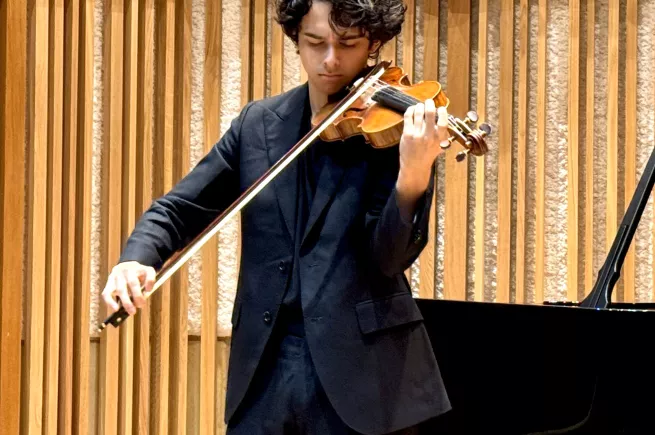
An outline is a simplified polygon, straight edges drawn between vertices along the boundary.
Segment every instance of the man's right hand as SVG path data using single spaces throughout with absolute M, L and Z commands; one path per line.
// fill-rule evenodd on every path
M 140 308 L 144 306 L 146 301 L 145 296 L 151 291 L 156 279 L 156 273 L 154 268 L 143 265 L 135 261 L 130 261 L 117 264 L 112 270 L 109 276 L 105 287 L 102 293 L 102 297 L 105 303 L 113 313 L 119 309 L 119 305 L 116 300 L 117 295 L 128 314 L 132 315 L 136 313 L 136 308 Z

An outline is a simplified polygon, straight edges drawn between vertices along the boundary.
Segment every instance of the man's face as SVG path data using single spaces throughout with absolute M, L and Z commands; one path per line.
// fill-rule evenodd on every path
M 329 25 L 329 16 L 332 4 L 321 1 L 314 1 L 309 12 L 302 18 L 298 40 L 298 47 L 302 64 L 307 72 L 309 83 L 318 91 L 327 95 L 333 94 L 340 90 L 354 79 L 359 72 L 366 66 L 369 54 L 376 46 L 372 46 L 367 36 L 362 34 L 358 28 L 340 28 L 336 34 Z

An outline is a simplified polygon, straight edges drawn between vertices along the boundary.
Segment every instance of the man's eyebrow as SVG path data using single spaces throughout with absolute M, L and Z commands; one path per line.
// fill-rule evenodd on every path
M 339 38 L 341 40 L 347 40 L 358 39 L 363 37 L 363 35 L 359 34 L 351 34 L 349 35 L 344 35 Z M 324 39 L 324 37 L 310 32 L 303 32 L 304 35 L 315 39 Z

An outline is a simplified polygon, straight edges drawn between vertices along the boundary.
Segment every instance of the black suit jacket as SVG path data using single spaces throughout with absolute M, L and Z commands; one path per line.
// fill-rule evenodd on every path
M 338 415 L 355 430 L 367 434 L 384 433 L 409 426 L 451 409 L 423 321 L 403 272 L 411 265 L 426 244 L 433 183 L 421 200 L 413 222 L 405 222 L 399 213 L 394 190 L 399 168 L 398 147 L 375 151 L 360 138 L 335 144 L 319 176 L 301 246 L 299 259 L 302 306 L 307 340 L 318 377 Z M 196 235 L 298 141 L 308 89 L 305 84 L 279 96 L 246 105 L 228 131 L 195 168 L 168 193 L 155 201 L 138 223 L 126 246 L 120 261 L 133 260 L 157 267 Z M 239 280 L 232 320 L 233 326 L 225 419 L 229 421 L 243 398 L 259 363 L 264 349 L 276 319 L 293 264 L 296 203 L 296 167 L 293 163 L 242 210 L 242 241 Z

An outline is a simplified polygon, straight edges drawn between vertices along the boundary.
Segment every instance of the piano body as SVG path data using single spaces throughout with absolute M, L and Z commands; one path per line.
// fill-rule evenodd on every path
M 582 302 L 555 302 L 532 305 L 417 299 L 453 406 L 452 411 L 421 426 L 421 433 L 432 434 L 655 434 L 655 356 L 651 349 L 655 332 L 655 303 L 612 303 L 611 294 L 620 274 L 621 268 L 655 181 L 655 148 L 647 163 L 594 287 Z
M 453 408 L 451 412 L 422 426 L 421 434 L 528 434 L 533 433 L 618 434 L 655 434 L 655 358 L 650 345 L 655 334 L 655 304 L 616 304 L 604 309 L 589 309 L 576 306 L 545 306 L 418 299 L 419 303 Z

